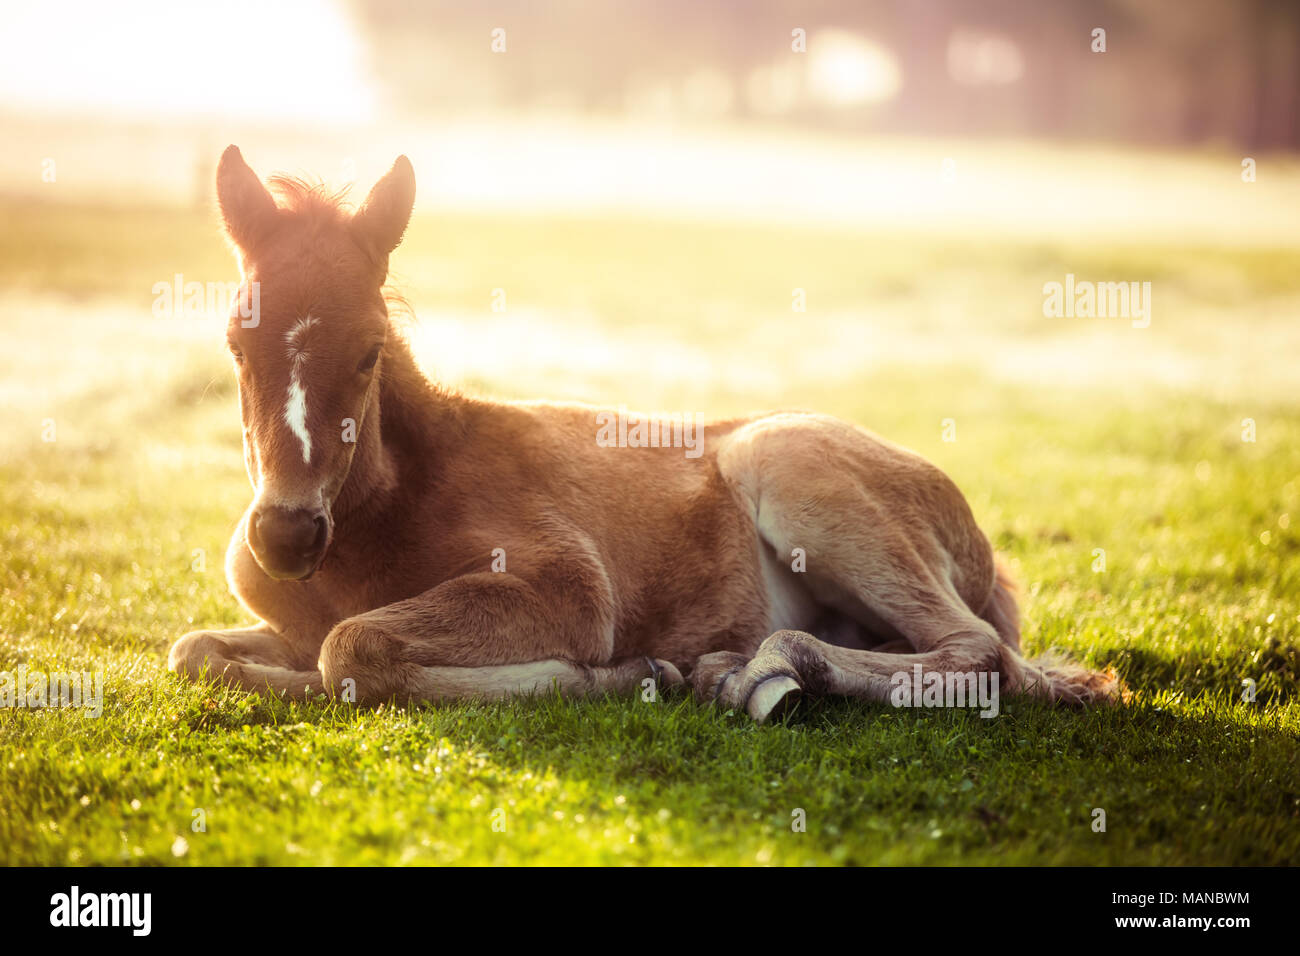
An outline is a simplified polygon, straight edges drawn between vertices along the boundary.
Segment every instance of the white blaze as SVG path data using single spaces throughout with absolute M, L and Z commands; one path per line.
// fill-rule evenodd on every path
M 311 449 L 311 437 L 307 427 L 306 393 L 301 380 L 306 357 L 306 350 L 299 343 L 299 337 L 318 321 L 310 316 L 299 321 L 286 335 L 286 339 L 289 344 L 289 356 L 291 364 L 291 376 L 284 416 L 285 422 L 301 443 L 304 463 L 310 463 Z

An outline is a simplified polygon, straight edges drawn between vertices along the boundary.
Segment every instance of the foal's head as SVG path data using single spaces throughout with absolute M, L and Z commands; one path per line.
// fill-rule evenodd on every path
M 227 338 L 237 368 L 246 466 L 256 494 L 246 527 L 247 544 L 260 566 L 275 579 L 306 579 L 321 565 L 333 532 L 332 506 L 348 474 L 358 443 L 378 441 L 377 429 L 365 429 L 378 418 L 379 383 L 389 326 L 383 290 L 390 255 L 408 224 L 414 197 L 414 174 L 408 159 L 400 156 L 355 214 L 318 188 L 287 179 L 271 180 L 281 201 L 279 205 L 233 145 L 224 152 L 217 171 L 217 190 L 224 225 L 237 251 L 245 284 L 240 306 L 230 317 Z

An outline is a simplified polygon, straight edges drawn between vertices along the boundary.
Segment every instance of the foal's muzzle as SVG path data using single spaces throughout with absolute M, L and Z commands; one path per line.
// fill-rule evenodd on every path
M 247 526 L 247 542 L 256 561 L 270 577 L 282 580 L 301 580 L 310 577 L 320 565 L 328 545 L 330 531 L 328 518 L 324 511 L 303 509 L 286 509 L 275 505 L 253 512 Z

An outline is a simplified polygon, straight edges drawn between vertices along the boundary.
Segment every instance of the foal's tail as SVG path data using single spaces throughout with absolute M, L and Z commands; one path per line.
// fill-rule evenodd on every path
M 995 628 L 1003 642 L 1015 650 L 1020 651 L 1020 625 L 1015 583 L 1006 566 L 1000 559 L 996 559 L 996 576 L 994 590 L 980 616 Z
M 1031 659 L 1020 656 L 1020 623 L 1015 584 L 1003 562 L 999 559 L 996 563 L 996 579 L 993 593 L 979 616 L 993 626 L 1004 643 L 1016 653 L 1004 656 L 1011 685 L 1019 691 L 1054 701 L 1079 705 L 1120 701 L 1125 689 L 1113 668 L 1102 672 L 1090 670 L 1061 654 L 1050 652 Z

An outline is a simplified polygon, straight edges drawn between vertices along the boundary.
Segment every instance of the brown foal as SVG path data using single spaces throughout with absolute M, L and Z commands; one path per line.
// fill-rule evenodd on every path
M 442 389 L 425 379 L 389 316 L 382 288 L 412 209 L 415 185 L 410 161 L 401 156 L 354 214 L 321 189 L 278 178 L 267 189 L 232 145 L 216 173 L 220 209 L 247 287 L 258 283 L 260 310 L 232 315 L 227 336 L 237 369 L 246 465 L 255 493 L 227 549 L 226 573 L 233 593 L 260 622 L 248 628 L 187 633 L 170 649 L 169 669 L 196 680 L 207 673 L 241 688 L 296 697 L 326 693 L 365 703 L 495 697 L 558 688 L 562 693 L 631 692 L 648 680 L 679 684 L 764 720 L 804 692 L 887 700 L 899 672 L 997 674 L 1003 690 L 1082 704 L 1116 697 L 1117 679 L 1062 660 L 1022 657 L 1015 597 L 961 493 L 943 472 L 915 454 L 838 419 L 807 413 L 779 413 L 707 424 L 684 451 L 681 423 L 664 424 L 659 442 L 601 441 L 612 412 L 575 404 L 485 402 Z

